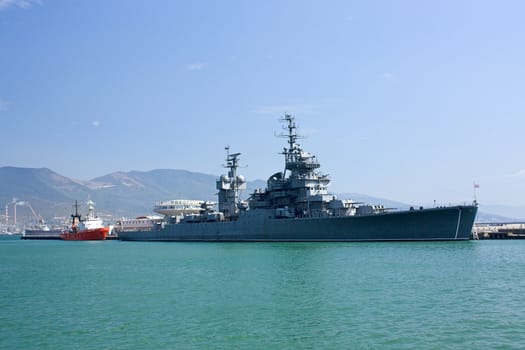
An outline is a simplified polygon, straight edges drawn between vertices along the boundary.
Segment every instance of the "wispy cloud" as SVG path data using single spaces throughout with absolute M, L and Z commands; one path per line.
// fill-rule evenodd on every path
M 27 8 L 31 7 L 34 5 L 40 5 L 42 1 L 38 0 L 0 0 L 0 11 L 6 9 L 10 7 Z
M 0 100 L 0 112 L 5 111 L 8 109 L 8 104 L 5 100 L 1 99 Z
M 199 71 L 207 68 L 208 66 L 208 64 L 207 63 L 199 62 L 195 62 L 186 65 L 187 70 L 194 71 Z
M 385 72 L 384 74 L 383 72 L 383 76 L 382 74 L 383 79 L 387 80 L 391 80 L 395 79 L 395 78 L 394 74 L 393 74 L 389 72 Z
M 93 121 L 92 124 L 93 127 L 99 127 L 101 123 L 99 122 L 101 121 Z
M 517 172 L 510 175 L 508 176 L 511 177 L 525 177 L 525 169 L 522 169 L 518 171 Z
M 340 105 L 345 102 L 343 99 L 330 97 L 329 99 L 325 97 L 308 102 L 310 103 L 294 104 L 273 105 L 259 106 L 254 108 L 249 112 L 258 114 L 271 115 L 273 116 L 278 115 L 284 115 L 284 113 L 295 114 L 300 114 L 323 113 L 323 111 L 331 110 L 335 107 Z
M 299 104 L 295 105 L 279 105 L 261 106 L 254 108 L 251 112 L 259 114 L 272 115 L 272 116 L 279 115 L 284 115 L 284 113 L 296 114 L 301 113 L 307 113 L 312 111 L 313 109 L 311 105 L 303 104 L 304 105 Z

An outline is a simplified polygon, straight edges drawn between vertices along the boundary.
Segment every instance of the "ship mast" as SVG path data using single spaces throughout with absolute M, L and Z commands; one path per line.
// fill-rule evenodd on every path
M 246 188 L 246 182 L 243 176 L 237 175 L 237 169 L 239 165 L 239 157 L 242 153 L 237 153 L 229 154 L 229 146 L 226 146 L 225 149 L 227 153 L 225 168 L 229 168 L 228 175 L 222 175 L 218 181 L 216 186 L 219 191 L 218 195 L 219 203 L 219 211 L 224 213 L 225 217 L 233 218 L 237 217 L 239 210 L 237 205 L 240 200 L 239 190 Z
M 303 151 L 299 144 L 295 142 L 299 139 L 304 137 L 297 134 L 296 131 L 297 127 L 294 120 L 295 118 L 288 114 L 286 114 L 281 120 L 288 124 L 282 128 L 284 129 L 288 129 L 288 134 L 283 134 L 279 135 L 288 139 L 289 148 L 284 148 L 283 153 L 285 156 L 285 169 L 282 176 L 286 177 L 286 170 L 290 170 L 292 175 L 297 174 L 304 174 L 312 172 L 315 169 L 321 167 L 315 156 Z
M 288 164 L 292 162 L 294 158 L 294 154 L 297 148 L 296 140 L 300 137 L 296 132 L 297 127 L 296 126 L 294 117 L 286 113 L 285 113 L 284 117 L 280 118 L 283 123 L 287 123 L 287 125 L 283 126 L 283 130 L 288 130 L 288 134 L 282 134 L 279 136 L 288 139 L 289 148 L 284 147 L 282 153 L 285 157 L 285 169 L 282 175 L 285 177 L 287 168 L 289 170 Z

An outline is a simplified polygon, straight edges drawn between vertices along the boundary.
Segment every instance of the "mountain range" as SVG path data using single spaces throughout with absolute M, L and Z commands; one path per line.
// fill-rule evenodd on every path
M 7 208 L 10 222 L 14 221 L 14 210 L 16 206 L 17 222 L 30 224 L 40 217 L 49 221 L 53 218 L 62 222 L 69 218 L 76 200 L 81 204 L 90 199 L 96 203 L 96 209 L 99 215 L 110 221 L 120 217 L 132 217 L 151 214 L 154 202 L 179 198 L 209 200 L 216 201 L 216 193 L 215 184 L 218 176 L 176 169 L 160 169 L 144 171 L 116 172 L 89 180 L 72 179 L 45 168 L 0 167 L 0 204 L 4 203 Z M 409 205 L 400 202 L 354 193 L 336 194 L 340 198 L 348 198 L 372 204 L 381 204 L 391 208 L 405 208 Z M 504 216 L 479 212 L 477 221 L 492 222 L 512 221 L 514 219 Z M 257 188 L 265 188 L 266 182 L 261 180 L 247 182 L 247 188 L 242 194 L 242 198 L 247 198 L 248 194 Z M 1 212 L 0 222 L 5 223 L 5 212 Z
M 0 167 L 0 203 L 7 205 L 11 224 L 14 219 L 14 212 L 15 202 L 18 222 L 29 222 L 41 217 L 49 221 L 52 217 L 60 221 L 69 218 L 77 199 L 81 207 L 89 198 L 96 203 L 96 210 L 99 215 L 109 220 L 121 217 L 132 217 L 151 214 L 155 201 L 168 200 L 178 198 L 216 200 L 216 191 L 215 186 L 216 176 L 183 170 L 161 169 L 143 172 L 139 171 L 117 172 L 89 180 L 79 180 L 66 177 L 46 168 L 32 168 Z M 264 187 L 264 181 L 253 181 L 248 183 L 246 194 L 258 187 Z M 0 212 L 0 222 L 5 222 L 5 212 Z

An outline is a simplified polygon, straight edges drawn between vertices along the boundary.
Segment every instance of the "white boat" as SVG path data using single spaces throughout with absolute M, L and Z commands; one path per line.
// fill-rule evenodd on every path
M 137 231 L 144 231 L 151 230 L 156 224 L 162 225 L 165 217 L 157 216 L 140 216 L 134 219 L 122 218 L 116 221 L 115 230 L 117 234 L 120 232 Z
M 177 217 L 182 216 L 202 214 L 210 208 L 215 204 L 214 202 L 199 200 L 179 199 L 175 199 L 177 200 L 172 200 L 156 202 L 153 210 L 158 213 L 168 217 Z

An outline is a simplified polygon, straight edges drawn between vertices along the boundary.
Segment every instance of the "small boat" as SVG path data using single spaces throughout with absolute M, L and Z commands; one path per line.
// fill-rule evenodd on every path
M 71 214 L 72 220 L 72 224 L 70 229 L 60 234 L 60 237 L 64 240 L 105 240 L 110 230 L 110 226 L 104 226 L 102 219 L 95 215 L 94 208 L 94 202 L 89 199 L 87 203 L 88 207 L 88 213 L 85 219 L 82 219 L 80 214 L 78 212 L 78 203 L 75 201 L 75 214 Z
M 63 227 L 49 227 L 42 218 L 38 223 L 34 225 L 25 228 L 25 233 L 22 239 L 60 239 L 60 234 L 67 228 Z

